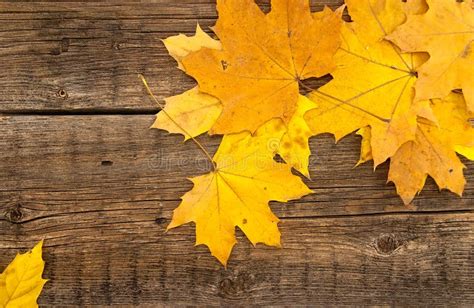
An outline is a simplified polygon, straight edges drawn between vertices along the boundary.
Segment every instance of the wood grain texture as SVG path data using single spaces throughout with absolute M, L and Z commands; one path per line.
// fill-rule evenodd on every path
M 154 117 L 146 115 L 90 115 L 86 116 L 7 116 L 0 121 L 1 149 L 0 190 L 3 198 L 12 206 L 19 204 L 25 208 L 21 221 L 38 219 L 44 214 L 67 214 L 79 209 L 97 210 L 106 207 L 155 208 L 159 202 L 172 202 L 162 215 L 168 218 L 173 207 L 178 204 L 180 196 L 193 186 L 186 178 L 206 173 L 210 168 L 204 156 L 192 142 L 182 143 L 182 137 L 154 129 L 149 129 Z M 474 163 L 464 160 L 467 167 L 466 177 L 468 182 L 463 199 L 447 191 L 439 192 L 433 180 L 429 180 L 421 195 L 416 198 L 411 207 L 404 207 L 393 186 L 386 184 L 388 164 L 384 164 L 374 172 L 370 163 L 354 168 L 358 158 L 360 138 L 356 136 L 346 137 L 337 146 L 331 136 L 321 136 L 312 139 L 311 148 L 314 154 L 311 158 L 310 173 L 312 180 L 305 181 L 316 193 L 295 202 L 275 205 L 274 209 L 279 217 L 313 217 L 333 215 L 350 215 L 408 211 L 439 211 L 474 210 Z M 212 153 L 217 148 L 220 138 L 204 136 L 199 138 Z
M 259 245 L 254 249 L 238 230 L 239 243 L 232 255 L 228 270 L 223 269 L 204 247 L 194 247 L 194 227 L 190 225 L 164 233 L 181 195 L 192 187 L 186 177 L 206 172 L 207 163 L 192 143 L 181 144 L 181 137 L 149 128 L 154 116 L 134 115 L 83 116 L 8 116 L 0 121 L 1 148 L 0 197 L 1 221 L 0 260 L 4 266 L 19 247 L 25 249 L 45 237 L 46 277 L 50 279 L 40 300 L 44 305 L 167 304 L 315 304 L 406 305 L 455 303 L 467 305 L 473 301 L 474 180 L 472 171 L 467 172 L 469 182 L 463 200 L 447 192 L 439 192 L 431 180 L 412 207 L 403 207 L 392 185 L 385 185 L 387 166 L 383 166 L 374 173 L 370 165 L 352 168 L 357 159 L 359 137 L 353 136 L 344 139 L 336 146 L 330 136 L 313 138 L 311 144 L 314 153 L 309 184 L 317 194 L 286 204 L 273 203 L 271 208 L 282 219 L 281 228 L 284 248 L 280 250 Z M 207 148 L 216 149 L 219 138 L 200 137 Z M 465 162 L 471 171 L 473 163 Z
M 209 27 L 213 25 L 217 16 L 214 0 L 188 0 L 184 1 L 160 0 L 155 2 L 122 4 L 77 2 L 73 3 L 0 3 L 0 57 L 4 59 L 0 73 L 0 84 L 9 84 L 8 88 L 0 86 L 0 112 L 147 112 L 156 110 L 156 106 L 149 100 L 137 76 L 138 72 L 144 74 L 155 89 L 159 99 L 178 94 L 192 88 L 196 82 L 177 69 L 174 60 L 170 57 L 160 39 L 181 33 L 192 35 L 198 23 L 211 34 Z M 339 6 L 343 0 L 313 1 L 312 9 L 321 10 L 324 5 Z M 259 1 L 263 8 L 268 8 L 268 1 Z
M 272 209 L 281 219 L 283 250 L 258 245 L 255 249 L 237 229 L 238 241 L 226 270 L 202 246 L 194 247 L 194 225 L 189 225 L 164 233 L 180 197 L 193 186 L 186 178 L 205 173 L 209 166 L 192 143 L 182 143 L 182 138 L 149 128 L 157 111 L 138 80 L 137 73 L 145 74 L 160 98 L 180 93 L 194 86 L 194 81 L 183 74 L 167 54 L 159 39 L 180 33 L 192 34 L 198 21 L 205 29 L 216 21 L 215 0 L 159 0 L 151 2 L 0 2 L 0 9 L 0 150 L 0 267 L 5 267 L 19 250 L 29 249 L 40 239 L 45 239 L 46 277 L 49 281 L 39 301 L 42 306 L 101 306 L 218 305 L 417 306 L 474 306 L 474 163 L 465 160 L 468 184 L 462 199 L 448 192 L 439 192 L 431 178 L 410 207 L 404 207 L 392 184 L 386 184 L 387 163 L 373 171 L 370 163 L 353 169 L 358 157 L 360 137 L 349 136 L 336 145 L 330 136 L 322 136 L 311 139 L 311 180 L 305 180 L 316 194 L 285 204 L 271 203 Z M 204 136 L 199 138 L 211 152 L 217 148 L 220 138 Z M 311 1 L 313 9 L 319 10 L 326 4 L 335 7 L 341 4 L 340 0 Z M 267 11 L 269 1 L 257 1 Z
M 470 306 L 474 300 L 474 290 L 472 282 L 474 251 L 473 216 L 469 214 L 424 214 L 412 216 L 403 214 L 362 217 L 307 219 L 285 219 L 281 226 L 285 249 L 275 249 L 263 247 L 254 248 L 239 234 L 240 244 L 236 246 L 227 270 L 218 264 L 203 247 L 193 247 L 193 227 L 184 227 L 164 235 L 164 225 L 155 223 L 152 213 L 142 211 L 109 213 L 106 217 L 100 217 L 100 213 L 90 214 L 79 220 L 65 217 L 56 223 L 54 229 L 40 227 L 40 221 L 14 226 L 18 229 L 35 229 L 47 238 L 45 250 L 46 270 L 44 276 L 50 279 L 40 299 L 40 304 L 61 306 L 72 305 L 156 305 L 160 304 L 187 305 L 322 305 L 396 305 L 405 307 L 416 306 Z M 18 235 L 16 246 L 31 245 L 38 236 Z M 17 250 L 1 249 L 2 267 Z

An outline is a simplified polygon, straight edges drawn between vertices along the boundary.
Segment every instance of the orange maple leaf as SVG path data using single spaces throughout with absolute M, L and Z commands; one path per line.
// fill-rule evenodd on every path
M 222 113 L 212 128 L 210 133 L 225 134 L 246 131 L 253 132 L 262 125 L 273 118 L 281 118 L 286 124 L 290 121 L 297 108 L 300 82 L 305 79 L 322 76 L 332 71 L 334 67 L 333 56 L 340 44 L 339 34 L 341 23 L 342 7 L 335 12 L 327 8 L 317 13 L 311 13 L 308 0 L 273 0 L 271 13 L 264 14 L 253 0 L 218 0 L 217 5 L 219 18 L 214 29 L 222 45 L 222 50 L 203 48 L 184 57 L 181 61 L 184 70 L 198 81 L 200 91 L 218 98 L 223 106 Z
M 409 204 L 422 189 L 428 174 L 435 180 L 440 189 L 447 189 L 459 195 L 463 192 L 466 181 L 463 174 L 464 166 L 456 154 L 456 152 L 474 161 L 474 130 L 469 122 L 469 118 L 474 116 L 467 111 L 464 99 L 460 94 L 452 93 L 442 100 L 436 99 L 432 100 L 433 109 L 438 121 L 435 123 L 420 117 L 417 124 L 416 139 L 402 145 L 390 160 L 390 169 L 388 179 L 396 185 L 397 191 L 405 204 Z M 371 133 L 369 128 L 364 128 L 359 133 L 363 138 L 361 150 L 360 164 L 372 159 L 371 154 L 372 150 L 370 144 Z
M 387 38 L 394 42 L 405 51 L 412 52 L 426 52 L 430 53 L 430 59 L 418 69 L 419 79 L 416 84 L 416 97 L 420 100 L 432 98 L 445 98 L 451 90 L 461 88 L 464 94 L 469 109 L 474 112 L 474 1 L 461 2 L 453 0 L 427 0 L 429 8 L 425 14 L 419 15 L 409 15 L 407 22 L 400 26 L 391 34 Z

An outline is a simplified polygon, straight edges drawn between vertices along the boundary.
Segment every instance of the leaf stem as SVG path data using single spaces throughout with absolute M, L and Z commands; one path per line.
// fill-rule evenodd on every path
M 204 154 L 211 164 L 213 172 L 214 171 L 216 171 L 216 165 L 209 153 L 203 146 L 200 142 L 195 139 L 189 132 L 173 119 L 173 117 L 165 110 L 165 106 L 157 99 L 151 90 L 145 78 L 142 74 L 138 75 L 145 87 L 148 93 L 159 107 L 164 114 L 168 117 L 170 121 L 180 129 L 186 135 L 191 139 Z

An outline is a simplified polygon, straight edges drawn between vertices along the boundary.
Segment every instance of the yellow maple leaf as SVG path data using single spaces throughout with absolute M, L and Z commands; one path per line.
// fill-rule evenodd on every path
M 170 229 L 194 221 L 196 225 L 196 245 L 204 244 L 209 247 L 211 253 L 225 266 L 236 241 L 235 236 L 235 226 L 239 227 L 253 244 L 262 243 L 272 246 L 280 247 L 280 234 L 277 224 L 279 220 L 271 211 L 267 203 L 271 200 L 285 202 L 292 199 L 297 199 L 312 192 L 299 178 L 291 173 L 290 166 L 273 161 L 274 151 L 270 143 L 277 132 L 285 132 L 281 128 L 284 124 L 278 119 L 274 119 L 261 127 L 253 136 L 246 132 L 224 136 L 221 144 L 213 159 L 216 166 L 215 170 L 211 173 L 190 179 L 194 184 L 194 188 L 183 196 L 181 204 L 174 212 L 172 221 L 168 227 Z
M 369 161 L 373 159 L 372 152 L 372 148 L 370 142 L 371 138 L 371 134 L 370 127 L 363 127 L 357 131 L 357 135 L 359 135 L 362 137 L 361 144 L 360 156 L 359 160 L 356 165 L 357 166 L 358 166 Z
M 223 47 L 219 41 L 212 38 L 206 33 L 204 32 L 198 24 L 196 27 L 195 35 L 190 37 L 182 34 L 172 36 L 162 40 L 169 53 L 178 63 L 178 67 L 183 70 L 184 69 L 181 62 L 189 53 L 198 51 L 202 48 L 207 48 L 219 50 Z
M 298 101 L 296 111 L 284 129 L 285 131 L 276 148 L 276 153 L 282 157 L 286 163 L 293 167 L 309 179 L 309 172 L 308 168 L 309 164 L 309 158 L 311 153 L 309 145 L 309 139 L 313 134 L 307 124 L 303 117 L 307 111 L 316 107 L 316 104 L 305 96 L 300 95 Z
M 425 0 L 407 0 L 405 5 L 404 6 L 404 10 L 407 15 L 417 15 L 425 13 L 428 9 L 428 5 Z
M 208 131 L 214 124 L 222 110 L 222 105 L 218 99 L 210 95 L 200 92 L 198 86 L 181 94 L 165 99 L 165 105 L 162 112 L 158 113 L 152 128 L 162 129 L 172 133 L 176 133 L 184 135 L 185 141 Z M 198 51 L 202 48 L 221 49 L 221 45 L 219 41 L 215 40 L 208 35 L 197 25 L 196 32 L 194 36 L 189 37 L 185 35 L 181 34 L 164 39 L 163 42 L 169 53 L 178 63 L 180 69 L 183 69 L 181 62 L 182 59 L 192 52 Z M 160 107 L 162 107 L 160 103 L 157 102 Z
M 47 281 L 41 277 L 44 269 L 44 262 L 42 258 L 42 247 L 43 241 L 40 241 L 32 250 L 24 254 L 18 254 L 12 262 L 11 262 L 0 276 L 0 306 L 8 308 L 21 307 L 38 307 L 37 300 L 41 292 L 44 285 Z
M 403 145 L 390 160 L 389 180 L 395 183 L 398 192 L 405 204 L 409 204 L 422 189 L 428 174 L 435 180 L 440 189 L 447 189 L 459 195 L 463 192 L 465 184 L 463 173 L 464 166 L 457 156 L 456 152 L 474 161 L 474 131 L 469 122 L 470 115 L 466 108 L 465 102 L 460 94 L 452 93 L 444 100 L 434 99 L 432 104 L 434 112 L 438 119 L 437 125 L 423 118 L 418 119 L 416 139 Z M 363 137 L 360 164 L 371 159 L 371 147 L 367 141 L 371 138 L 370 129 L 365 128 L 359 132 Z
M 198 81 L 200 91 L 218 98 L 223 106 L 223 111 L 212 128 L 210 133 L 225 134 L 246 131 L 254 132 L 260 126 L 273 118 L 281 118 L 285 123 L 289 122 L 296 110 L 301 80 L 313 77 L 319 77 L 328 73 L 334 68 L 333 56 L 340 44 L 339 31 L 340 31 L 342 8 L 335 12 L 327 8 L 317 13 L 311 13 L 308 0 L 273 0 L 271 13 L 264 14 L 253 0 L 217 0 L 219 18 L 214 29 L 222 45 L 222 50 L 203 48 L 184 57 L 181 61 L 186 72 Z
M 382 38 L 405 20 L 404 5 L 400 0 L 388 0 L 384 1 L 374 0 L 366 1 L 346 0 L 351 17 L 354 22 L 345 24 L 342 30 L 343 43 L 334 57 L 338 67 L 332 74 L 334 79 L 319 89 L 310 93 L 309 97 L 318 104 L 317 108 L 306 113 L 305 118 L 314 134 L 333 133 L 337 140 L 362 127 L 370 126 L 372 135 L 371 142 L 375 167 L 394 154 L 401 145 L 415 138 L 417 115 L 423 115 L 431 119 L 433 118 L 428 101 L 413 102 L 414 93 L 412 86 L 416 80 L 415 69 L 426 58 L 420 54 L 401 54 L 393 44 Z
M 410 203 L 418 192 L 423 188 L 427 175 L 431 176 L 436 182 L 440 189 L 447 189 L 461 196 L 466 182 L 463 173 L 464 166 L 456 154 L 456 146 L 474 148 L 474 131 L 469 122 L 469 115 L 466 109 L 465 102 L 460 94 L 453 93 L 443 100 L 433 100 L 433 109 L 438 119 L 438 126 L 422 118 L 419 119 L 416 140 L 403 145 L 391 159 L 389 175 L 389 180 L 395 183 L 398 193 L 406 204 Z
M 167 99 L 163 112 L 158 113 L 156 120 L 152 126 L 154 128 L 163 129 L 169 132 L 183 134 L 186 140 L 208 131 L 216 121 L 222 110 L 222 105 L 218 99 L 210 95 L 200 92 L 198 86 L 184 93 Z M 308 168 L 310 152 L 308 139 L 312 134 L 303 118 L 305 112 L 315 107 L 315 103 L 299 94 L 296 110 L 286 125 L 281 127 L 286 131 L 280 141 L 277 137 L 283 132 L 275 132 L 272 144 L 276 151 L 286 162 L 304 175 L 309 178 Z M 196 34 L 190 37 L 181 34 L 167 38 L 163 41 L 170 54 L 179 64 L 181 69 L 181 60 L 189 54 L 202 48 L 221 49 L 220 42 L 213 39 L 204 32 L 197 25 Z
M 474 160 L 474 140 L 472 144 L 473 145 L 468 146 L 456 145 L 455 147 L 455 151 L 470 160 Z
M 222 110 L 222 106 L 218 99 L 206 94 L 202 93 L 196 87 L 179 95 L 171 97 L 165 99 L 166 104 L 163 108 L 164 112 L 159 112 L 153 125 L 152 128 L 164 129 L 171 133 L 183 134 L 186 140 L 206 132 L 212 127 Z
M 407 22 L 400 26 L 391 34 L 387 38 L 393 41 L 405 51 L 414 52 L 419 50 L 430 53 L 430 59 L 418 69 L 419 79 L 416 84 L 416 99 L 443 98 L 453 89 L 462 88 L 469 109 L 474 112 L 474 5 L 472 1 L 461 2 L 452 0 L 427 0 L 429 8 L 427 12 L 421 15 L 409 15 Z

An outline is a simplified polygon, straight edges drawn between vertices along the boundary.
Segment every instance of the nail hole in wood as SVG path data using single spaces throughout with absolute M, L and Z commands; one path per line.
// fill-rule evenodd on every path
M 57 92 L 57 96 L 63 99 L 66 99 L 68 97 L 68 93 L 63 89 L 61 89 Z
M 160 225 L 165 224 L 167 220 L 165 219 L 167 218 L 160 217 L 155 219 L 155 223 Z

